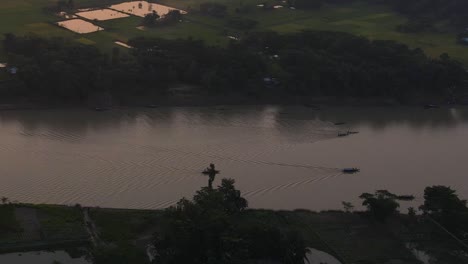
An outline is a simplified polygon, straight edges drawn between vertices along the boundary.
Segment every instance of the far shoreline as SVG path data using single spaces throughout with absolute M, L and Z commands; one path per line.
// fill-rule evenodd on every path
M 439 98 L 423 99 L 406 103 L 402 103 L 392 98 L 376 97 L 361 98 L 351 97 L 334 97 L 330 96 L 326 97 L 306 96 L 243 96 L 235 95 L 217 96 L 190 95 L 186 96 L 168 96 L 158 97 L 154 99 L 148 99 L 148 97 L 136 97 L 130 98 L 123 102 L 114 103 L 108 106 L 103 106 L 87 103 L 66 104 L 64 103 L 52 103 L 44 101 L 14 103 L 0 103 L 0 111 L 48 110 L 61 109 L 65 109 L 114 110 L 132 108 L 148 108 L 171 107 L 209 107 L 232 106 L 258 106 L 267 105 L 290 106 L 303 106 L 312 110 L 320 110 L 321 107 L 422 107 L 427 104 L 434 104 L 441 107 L 446 106 L 465 106 L 465 103 L 460 103 L 450 104 Z

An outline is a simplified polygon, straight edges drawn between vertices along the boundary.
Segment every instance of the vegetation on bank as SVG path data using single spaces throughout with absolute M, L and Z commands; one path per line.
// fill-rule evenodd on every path
M 96 46 L 102 51 L 110 54 L 112 49 L 116 47 L 115 40 L 126 41 L 133 38 L 145 36 L 172 39 L 192 37 L 213 45 L 225 45 L 229 42 L 228 36 L 242 37 L 245 31 L 230 27 L 227 22 L 233 18 L 257 21 L 254 31 L 265 31 L 270 30 L 283 33 L 297 32 L 305 29 L 337 31 L 346 32 L 367 37 L 373 40 L 394 40 L 405 44 L 412 48 L 422 48 L 429 56 L 437 58 L 444 52 L 466 64 L 468 59 L 465 51 L 466 47 L 457 43 L 456 36 L 460 31 L 444 21 L 433 23 L 436 30 L 408 33 L 399 31 L 398 26 L 403 25 L 409 20 L 408 16 L 382 1 L 355 1 L 325 0 L 319 8 L 308 9 L 299 6 L 295 9 L 289 9 L 289 5 L 295 6 L 297 1 L 290 1 L 286 4 L 281 1 L 273 1 L 255 0 L 251 1 L 207 0 L 192 0 L 188 1 L 174 0 L 160 0 L 159 3 L 189 11 L 183 18 L 184 22 L 142 31 L 136 28 L 143 22 L 141 18 L 133 16 L 127 18 L 104 21 L 90 21 L 107 30 L 84 35 L 74 33 L 58 27 L 53 23 L 64 20 L 53 11 L 59 1 L 51 0 L 2 0 L 0 4 L 0 34 L 13 33 L 20 35 L 32 32 L 43 37 L 59 36 L 68 38 L 80 43 Z M 74 8 L 104 7 L 124 0 L 74 0 Z M 212 2 L 225 6 L 226 10 L 225 15 L 221 17 L 212 17 L 202 12 L 202 4 Z M 283 5 L 284 8 L 273 9 L 274 5 Z M 5 58 L 0 50 L 0 61 Z M 443 1 L 437 4 L 444 6 L 447 1 Z M 257 4 L 265 4 L 265 8 L 258 7 Z M 315 1 L 301 1 L 306 3 Z
M 272 32 L 257 32 L 249 34 L 239 41 L 233 41 L 225 47 L 213 47 L 193 39 L 171 40 L 139 38 L 128 41 L 133 48 L 130 54 L 123 54 L 117 49 L 109 56 L 100 52 L 97 48 L 59 38 L 45 39 L 35 36 L 19 36 L 7 34 L 3 43 L 11 65 L 18 67 L 18 73 L 12 77 L 19 88 L 2 90 L 4 97 L 45 98 L 51 102 L 65 102 L 84 103 L 94 97 L 99 101 L 110 97 L 115 101 L 124 100 L 129 96 L 159 96 L 167 94 L 170 86 L 179 83 L 189 84 L 198 88 L 197 93 L 203 95 L 220 95 L 231 94 L 255 96 L 265 95 L 358 97 L 362 98 L 379 96 L 405 101 L 420 100 L 426 96 L 437 96 L 456 103 L 456 95 L 466 93 L 468 75 L 463 66 L 445 54 L 438 59 L 429 58 L 419 49 L 411 49 L 402 44 L 391 41 L 374 41 L 344 33 L 316 31 L 304 31 L 300 33 L 282 35 Z
M 346 211 L 331 211 L 318 213 L 306 210 L 280 211 L 248 209 L 247 202 L 235 187 L 233 180 L 223 179 L 219 187 L 203 187 L 190 200 L 183 198 L 174 206 L 162 211 L 109 209 L 91 208 L 90 214 L 93 224 L 102 242 L 90 250 L 94 264 L 122 264 L 126 263 L 145 264 L 149 262 L 146 252 L 148 244 L 154 246 L 156 263 L 180 263 L 188 259 L 193 263 L 257 263 L 261 260 L 271 263 L 305 263 L 304 258 L 310 247 L 332 254 L 343 263 L 387 263 L 392 260 L 401 263 L 418 263 L 409 249 L 416 249 L 428 253 L 434 263 L 467 263 L 463 241 L 468 229 L 468 208 L 465 200 L 461 200 L 451 188 L 443 186 L 432 186 L 425 189 L 424 204 L 420 207 L 424 215 L 417 215 L 411 207 L 407 215 L 398 211 L 400 201 L 409 201 L 415 198 L 410 195 L 396 195 L 384 190 L 362 194 L 363 205 L 368 207 L 366 212 L 354 211 L 352 204 L 344 203 Z M 36 210 L 43 230 L 53 225 L 57 233 L 63 233 L 62 240 L 77 238 L 64 230 L 71 228 L 84 230 L 83 210 L 79 207 L 9 204 L 0 205 L 2 223 L 0 235 L 0 241 L 4 241 L 6 232 L 5 218 L 11 226 L 20 226 L 9 209 L 27 208 Z M 21 233 L 24 228 L 20 227 L 16 232 Z M 0 250 L 4 250 L 4 245 L 0 243 Z
M 14 212 L 14 206 L 12 205 L 3 203 L 0 207 L 0 228 L 1 232 L 5 234 L 8 233 L 13 233 L 20 232 L 21 228 L 19 224 L 16 220 L 16 218 Z

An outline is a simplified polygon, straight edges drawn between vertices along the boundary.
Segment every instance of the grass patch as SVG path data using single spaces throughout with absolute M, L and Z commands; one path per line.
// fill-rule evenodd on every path
M 100 209 L 92 209 L 91 211 L 91 217 L 95 223 L 102 239 L 107 242 L 119 242 L 137 239 L 140 235 L 150 235 L 152 234 L 151 230 L 157 226 L 158 220 L 161 220 L 161 211 L 130 210 Z
M 21 232 L 21 228 L 19 223 L 16 219 L 14 211 L 15 211 L 15 207 L 12 205 L 0 205 L 0 235 L 10 233 Z
M 48 240 L 61 240 L 59 239 L 67 240 L 83 238 L 87 238 L 87 234 L 83 220 L 83 216 L 79 208 L 62 206 L 46 205 L 33 206 L 38 210 L 38 217 L 41 225 L 41 229 L 47 241 Z
M 82 37 L 83 38 L 79 38 L 77 41 L 83 44 L 87 45 L 91 45 L 95 44 L 95 42 L 89 39 Z
M 20 223 L 16 218 L 15 213 L 15 205 L 0 205 L 0 250 L 4 245 L 8 245 L 16 242 L 20 242 L 22 236 L 23 230 Z M 1 75 L 0 78 L 1 81 Z

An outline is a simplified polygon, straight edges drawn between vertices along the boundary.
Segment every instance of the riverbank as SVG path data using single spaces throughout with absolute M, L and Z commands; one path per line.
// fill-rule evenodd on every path
M 0 103 L 0 111 L 29 110 L 58 109 L 83 108 L 94 109 L 101 109 L 105 110 L 112 109 L 142 107 L 148 108 L 167 107 L 192 107 L 237 106 L 266 105 L 295 106 L 302 106 L 313 109 L 318 110 L 322 107 L 350 106 L 357 107 L 386 107 L 409 106 L 423 106 L 427 104 L 431 104 L 443 106 L 463 106 L 467 104 L 462 100 L 458 103 L 448 104 L 446 100 L 435 97 L 425 98 L 415 101 L 403 103 L 391 98 L 379 97 L 360 98 L 352 97 L 342 97 L 324 96 L 320 97 L 312 96 L 286 96 L 282 95 L 268 96 L 243 96 L 239 95 L 219 96 L 193 95 L 185 96 L 129 97 L 124 100 L 116 100 L 111 104 L 105 107 L 90 103 L 81 104 L 59 103 L 54 103 L 38 100 L 36 102 L 6 103 Z
M 412 218 L 405 215 L 400 215 L 385 223 L 377 223 L 370 220 L 361 212 L 349 213 L 341 211 L 330 211 L 314 212 L 306 210 L 280 211 L 253 209 L 247 211 L 245 215 L 237 221 L 261 221 L 266 224 L 276 226 L 281 229 L 289 228 L 298 231 L 303 234 L 308 247 L 329 253 L 337 258 L 342 264 L 357 263 L 398 263 L 415 264 L 419 263 L 408 247 L 406 243 L 419 244 L 418 250 L 439 254 L 445 250 L 445 255 L 452 250 L 458 250 L 456 243 L 446 236 L 435 226 L 421 217 Z M 27 210 L 28 214 L 22 215 L 30 218 L 30 222 L 39 221 L 38 231 L 43 235 L 39 239 L 25 233 L 31 233 L 31 229 L 24 225 L 29 222 L 18 219 L 23 231 L 14 233 L 23 240 L 11 241 L 2 232 L 0 247 L 1 253 L 43 249 L 50 250 L 57 250 L 69 247 L 76 247 L 89 246 L 91 252 L 95 250 L 108 252 L 132 252 L 136 259 L 144 259 L 148 245 L 152 240 L 152 236 L 164 220 L 163 210 L 144 210 L 93 208 L 83 208 L 79 206 L 43 205 L 33 205 L 17 204 L 4 206 L 10 206 L 18 210 Z M 91 243 L 93 239 L 100 240 L 99 244 Z M 87 232 L 86 227 L 93 231 Z M 463 262 L 450 262 L 454 264 Z M 40 220 L 34 220 L 38 216 Z

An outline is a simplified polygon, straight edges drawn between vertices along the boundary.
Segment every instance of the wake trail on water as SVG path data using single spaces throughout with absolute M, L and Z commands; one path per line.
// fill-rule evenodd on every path
M 339 168 L 328 167 L 320 166 L 305 164 L 283 163 L 279 162 L 274 162 L 258 160 L 246 159 L 236 158 L 225 156 L 209 154 L 197 152 L 189 151 L 185 151 L 176 149 L 168 148 L 164 148 L 165 151 L 175 152 L 186 155 L 199 157 L 202 156 L 218 160 L 233 161 L 241 163 L 244 163 L 260 165 L 277 166 L 283 167 L 302 168 L 307 169 L 330 170 L 339 170 Z
M 300 185 L 305 185 L 313 183 L 317 183 L 321 181 L 340 176 L 343 173 L 336 173 L 338 174 L 334 174 L 321 177 L 317 178 L 308 179 L 304 179 L 300 181 L 296 181 L 291 183 L 286 183 L 268 187 L 258 189 L 246 192 L 242 195 L 247 198 L 249 197 L 253 197 L 262 196 L 267 194 L 271 194 L 277 191 L 281 191 L 290 189 L 294 189 L 298 187 Z

